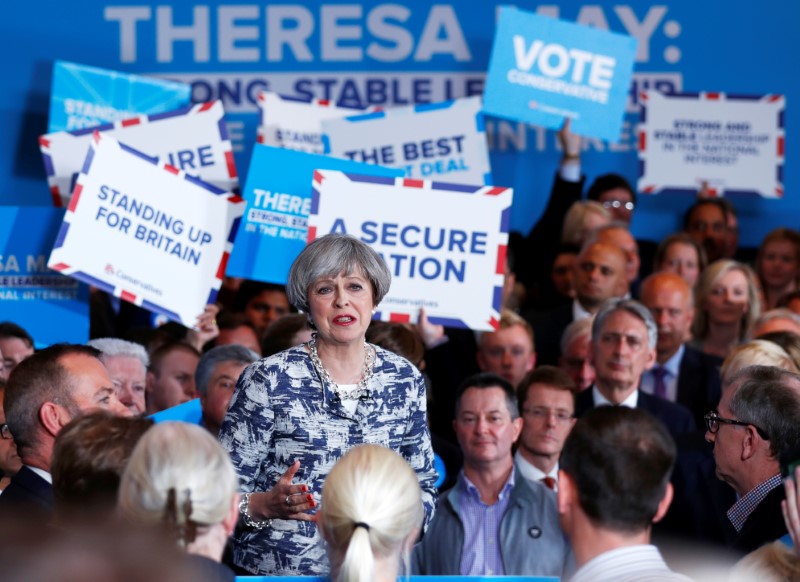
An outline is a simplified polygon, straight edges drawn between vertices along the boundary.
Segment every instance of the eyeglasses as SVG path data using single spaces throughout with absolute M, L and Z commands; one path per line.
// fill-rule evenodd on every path
M 0 425 L 0 435 L 1 435 L 3 439 L 12 439 L 12 436 L 9 427 L 7 423 L 3 423 L 1 424 Z
M 606 201 L 602 203 L 604 208 L 609 209 L 618 209 L 622 208 L 627 211 L 632 212 L 636 205 L 632 202 L 624 202 L 617 200 L 613 200 L 611 201 Z
M 556 423 L 561 424 L 565 424 L 574 418 L 574 415 L 566 412 L 542 407 L 534 407 L 536 408 L 523 409 L 523 414 L 527 415 L 536 420 L 540 421 L 549 419 L 551 416 L 555 418 Z
M 741 426 L 753 426 L 756 430 L 761 438 L 765 440 L 769 440 L 769 436 L 765 431 L 754 424 L 742 421 L 720 417 L 718 413 L 714 411 L 711 411 L 704 416 L 704 418 L 708 432 L 715 435 L 719 430 L 721 424 L 725 424 Z

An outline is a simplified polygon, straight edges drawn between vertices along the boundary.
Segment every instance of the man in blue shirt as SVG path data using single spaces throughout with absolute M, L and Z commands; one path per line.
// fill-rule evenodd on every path
M 414 550 L 414 573 L 424 575 L 503 575 L 562 576 L 573 568 L 571 550 L 559 526 L 554 493 L 540 483 L 528 483 L 515 469 L 511 447 L 520 434 L 522 427 L 515 391 L 508 381 L 492 373 L 482 373 L 467 378 L 459 389 L 456 405 L 455 431 L 464 456 L 464 467 L 455 486 L 441 497 L 433 520 L 423 540 Z

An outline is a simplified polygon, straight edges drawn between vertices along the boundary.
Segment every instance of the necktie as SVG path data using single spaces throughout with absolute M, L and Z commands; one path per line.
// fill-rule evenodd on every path
M 547 476 L 540 479 L 540 481 L 547 487 L 552 490 L 556 490 L 555 489 L 556 482 L 554 478 L 549 476 Z
M 651 370 L 654 380 L 654 395 L 663 399 L 667 399 L 667 388 L 665 378 L 668 372 L 663 366 L 656 366 Z

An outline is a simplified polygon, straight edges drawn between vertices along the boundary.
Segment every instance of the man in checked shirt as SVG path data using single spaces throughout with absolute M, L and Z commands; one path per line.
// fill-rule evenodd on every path
M 781 467 L 800 458 L 800 377 L 776 367 L 750 366 L 723 380 L 722 395 L 717 410 L 706 415 L 706 439 L 713 444 L 717 476 L 735 490 L 739 498 L 726 514 L 737 533 L 731 548 L 738 552 L 749 553 L 765 543 L 779 538 L 787 533 L 781 510 L 781 502 L 786 496 L 782 486 Z

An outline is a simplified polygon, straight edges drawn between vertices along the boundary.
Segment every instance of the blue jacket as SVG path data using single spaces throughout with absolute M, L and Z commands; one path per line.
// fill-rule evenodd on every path
M 516 470 L 508 507 L 500 525 L 500 543 L 505 575 L 546 576 L 562 577 L 575 571 L 571 547 L 560 527 L 555 493 L 538 483 L 529 483 Z M 441 496 L 433 519 L 422 541 L 414 548 L 412 562 L 412 574 L 417 575 L 459 575 L 465 535 L 460 514 L 460 497 L 464 475 L 460 475 L 457 485 Z

